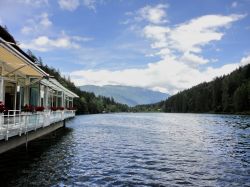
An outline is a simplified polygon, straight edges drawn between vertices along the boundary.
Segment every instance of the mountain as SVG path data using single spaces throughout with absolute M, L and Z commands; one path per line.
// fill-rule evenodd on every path
M 137 87 L 126 86 L 114 85 L 97 86 L 91 85 L 83 85 L 85 86 L 80 86 L 80 89 L 83 91 L 96 93 L 94 94 L 109 97 L 113 97 L 116 102 L 122 103 L 131 106 L 146 104 L 155 103 L 166 99 L 169 95 L 167 94 L 143 88 Z

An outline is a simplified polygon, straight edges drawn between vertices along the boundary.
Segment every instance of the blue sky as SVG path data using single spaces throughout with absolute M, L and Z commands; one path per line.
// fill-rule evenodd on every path
M 250 9 L 250 0 L 240 0 L 236 1 L 224 0 L 191 0 L 187 1 L 179 0 L 99 0 L 57 0 L 53 1 L 45 0 L 2 0 L 0 4 L 0 24 L 5 24 L 24 50 L 31 49 L 37 56 L 41 56 L 45 63 L 58 69 L 64 74 L 71 77 L 76 85 L 93 84 L 97 85 L 116 84 L 145 87 L 154 90 L 171 93 L 175 93 L 204 81 L 210 81 L 216 76 L 226 74 L 241 66 L 250 62 L 250 21 L 249 17 Z

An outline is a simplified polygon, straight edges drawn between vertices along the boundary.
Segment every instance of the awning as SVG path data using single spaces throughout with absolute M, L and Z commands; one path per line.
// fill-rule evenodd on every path
M 69 90 L 59 83 L 56 79 L 52 78 L 49 78 L 49 81 L 53 83 L 53 84 L 57 86 L 61 89 L 62 89 L 65 94 L 69 97 L 78 98 L 79 96 Z
M 59 91 L 63 92 L 66 96 L 74 98 L 78 98 L 79 96 L 69 90 L 59 83 L 56 79 L 52 78 L 48 78 L 50 79 L 45 79 L 41 80 L 41 83 L 57 91 Z
M 0 62 L 1 62 L 5 65 L 8 70 L 8 72 L 3 72 L 3 76 L 8 73 L 11 72 L 18 72 L 24 75 L 26 75 L 34 77 L 39 77 L 48 76 L 48 74 L 46 73 L 32 62 L 20 53 L 14 48 L 9 44 L 4 41 L 4 40 L 0 38 Z
M 53 89 L 53 90 L 60 91 L 64 91 L 58 87 L 48 80 L 46 79 L 42 79 L 41 82 L 42 84 Z

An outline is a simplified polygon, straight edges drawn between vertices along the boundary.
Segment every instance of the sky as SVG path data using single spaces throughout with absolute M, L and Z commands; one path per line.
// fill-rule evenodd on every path
M 89 84 L 96 85 L 122 85 L 143 87 L 171 94 L 175 93 L 205 81 L 211 81 L 217 76 L 228 74 L 240 66 L 250 63 L 250 0 L 192 0 L 186 1 L 178 0 L 54 0 L 0 0 L 0 24 L 5 25 L 18 42 L 19 46 L 24 50 L 30 49 L 36 56 L 40 56 L 46 64 L 57 69 L 65 76 L 69 76 L 77 86 Z

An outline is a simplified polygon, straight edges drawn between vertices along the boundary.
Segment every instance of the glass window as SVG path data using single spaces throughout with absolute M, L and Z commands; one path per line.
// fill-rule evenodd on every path
M 34 85 L 33 83 L 30 87 L 30 105 L 34 106 L 38 106 L 39 98 L 39 83 L 35 83 Z M 30 80 L 31 82 L 35 80 L 36 79 L 31 78 Z

